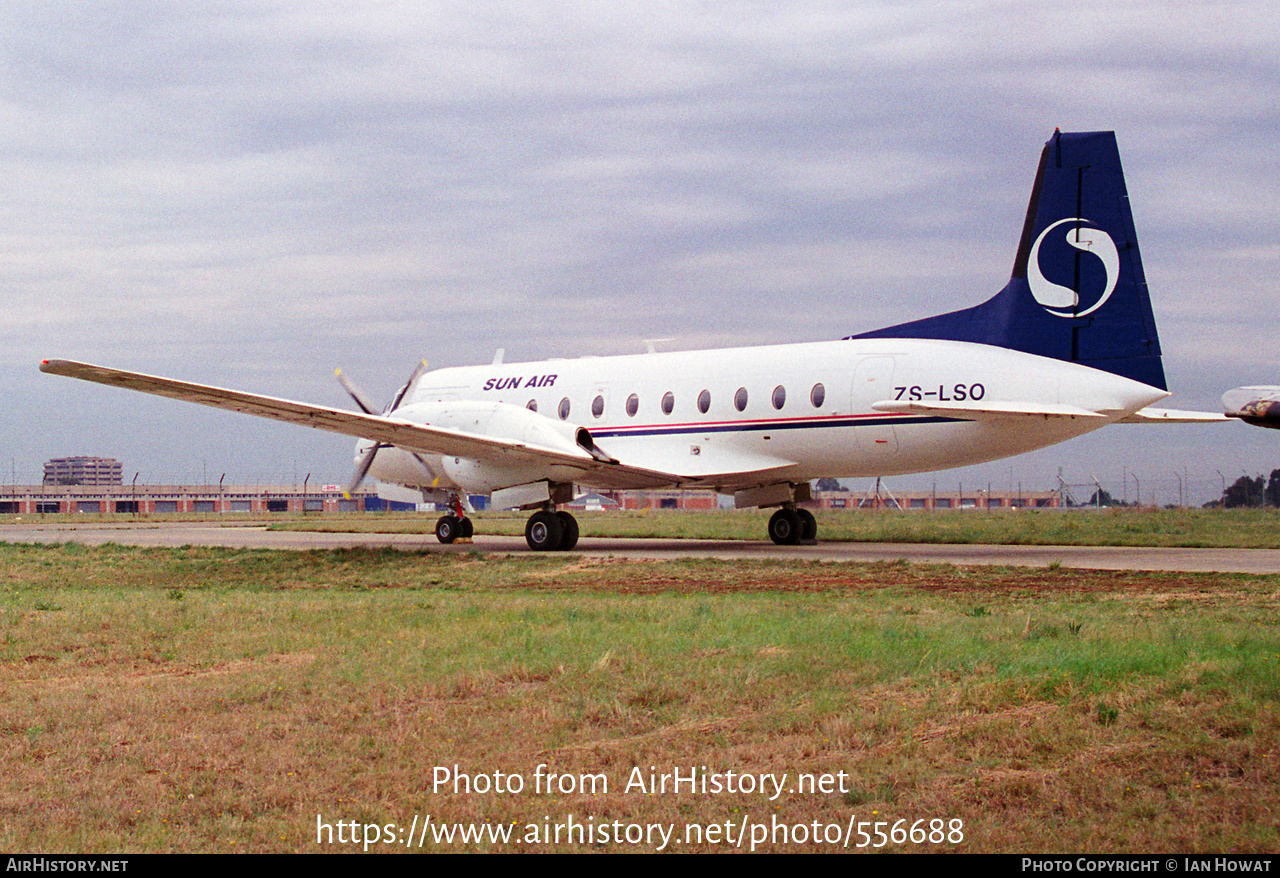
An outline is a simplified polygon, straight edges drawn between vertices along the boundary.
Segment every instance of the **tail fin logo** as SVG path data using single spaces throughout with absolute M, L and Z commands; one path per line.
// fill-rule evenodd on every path
M 1101 229 L 1085 227 L 1086 219 L 1072 217 L 1059 220 L 1046 227 L 1036 239 L 1029 255 L 1027 273 L 1027 280 L 1034 298 L 1048 313 L 1064 318 L 1083 317 L 1099 309 L 1110 297 L 1116 286 L 1119 273 L 1119 256 L 1115 243 L 1109 234 Z M 1052 230 L 1065 224 L 1077 224 L 1066 232 L 1065 241 L 1078 250 L 1093 254 L 1101 260 L 1106 274 L 1105 286 L 1098 299 L 1083 310 L 1079 310 L 1080 298 L 1076 291 L 1048 280 L 1042 273 L 1039 262 L 1041 245 Z

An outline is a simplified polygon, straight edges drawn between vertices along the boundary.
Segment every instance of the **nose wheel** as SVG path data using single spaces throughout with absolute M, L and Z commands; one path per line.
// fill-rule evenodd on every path
M 452 515 L 447 515 L 440 518 L 437 522 L 435 532 L 440 544 L 450 544 L 460 539 L 470 539 L 473 535 L 473 523 L 469 518 Z
M 435 530 L 436 536 L 441 544 L 450 544 L 458 540 L 470 540 L 473 535 L 473 523 L 465 514 L 464 508 L 460 497 L 454 496 L 452 500 L 452 512 L 438 519 Z

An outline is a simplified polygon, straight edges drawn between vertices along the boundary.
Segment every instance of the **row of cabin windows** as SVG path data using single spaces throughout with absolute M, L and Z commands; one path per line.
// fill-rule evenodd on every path
M 787 394 L 784 385 L 777 385 L 770 396 L 773 409 L 781 411 L 786 404 Z M 821 383 L 817 383 L 812 387 L 809 397 L 813 408 L 821 408 L 825 401 L 825 386 Z M 740 412 L 746 411 L 749 395 L 746 387 L 739 387 L 733 398 L 735 408 Z M 700 413 L 705 414 L 709 411 L 711 404 L 711 395 L 709 390 L 704 389 L 697 395 L 696 404 Z M 675 406 L 675 395 L 671 392 L 666 392 L 659 401 L 663 414 L 671 415 Z M 639 412 L 639 396 L 633 392 L 626 400 L 625 409 L 628 416 L 633 417 Z M 596 418 L 603 417 L 605 402 L 603 395 L 598 395 L 592 400 L 591 413 Z M 571 408 L 570 398 L 566 397 L 560 401 L 557 411 L 560 420 L 568 420 Z M 526 407 L 530 410 L 536 412 L 538 408 L 536 400 L 530 399 Z

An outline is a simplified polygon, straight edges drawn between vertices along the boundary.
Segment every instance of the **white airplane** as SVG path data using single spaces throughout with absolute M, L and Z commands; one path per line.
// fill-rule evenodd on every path
M 1011 279 L 999 294 L 975 307 L 837 340 L 776 346 L 507 363 L 418 371 L 381 412 L 339 375 L 362 411 L 352 412 L 62 360 L 45 360 L 39 368 L 48 372 L 360 437 L 352 489 L 367 474 L 453 508 L 437 522 L 436 535 L 445 544 L 473 530 L 463 508 L 467 494 L 491 494 L 493 507 L 532 510 L 525 537 L 533 550 L 568 550 L 578 542 L 578 524 L 569 513 L 555 510 L 582 489 L 705 488 L 732 495 L 737 507 L 778 507 L 767 528 L 774 543 L 791 544 L 817 536 L 813 515 L 798 505 L 810 497 L 809 481 L 821 477 L 884 476 L 969 465 L 1045 447 L 1117 422 L 1224 421 L 1224 415 L 1148 408 L 1169 395 L 1114 133 L 1064 134 L 1056 131 L 1043 150 Z

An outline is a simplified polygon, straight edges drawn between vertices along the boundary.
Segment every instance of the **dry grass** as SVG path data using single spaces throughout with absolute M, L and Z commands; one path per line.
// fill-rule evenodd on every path
M 688 825 L 750 820 L 798 824 L 962 818 L 965 842 L 897 847 L 975 851 L 1275 851 L 1280 810 L 1280 585 L 1275 578 L 867 564 L 590 561 L 575 557 L 446 556 L 377 551 L 285 552 L 12 546 L 0 548 L 0 743 L 4 775 L 0 847 L 13 851 L 318 851 L 353 847 L 316 844 L 316 819 L 409 827 L 415 817 L 520 829 L 567 819 Z M 633 768 L 691 771 L 845 775 L 844 791 L 782 794 L 643 794 L 623 789 Z M 609 792 L 469 794 L 432 789 L 437 765 L 477 774 L 519 773 L 530 787 L 541 763 L 562 774 L 607 776 Z M 443 849 L 636 849 L 564 842 L 548 845 L 442 844 Z M 763 849 L 828 851 L 834 844 L 764 843 Z M 678 846 L 677 850 L 726 850 L 728 843 Z

